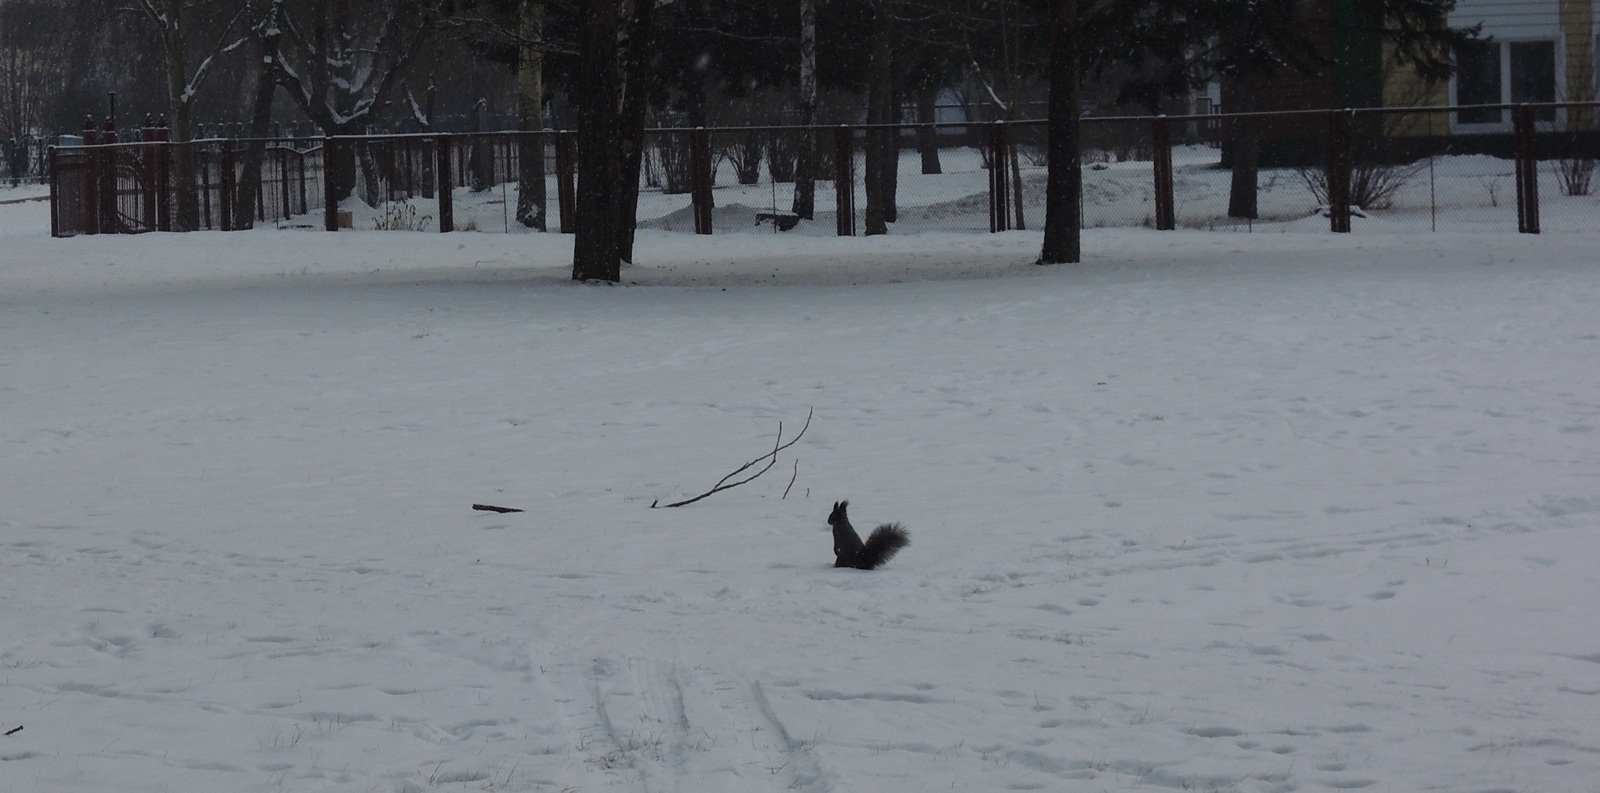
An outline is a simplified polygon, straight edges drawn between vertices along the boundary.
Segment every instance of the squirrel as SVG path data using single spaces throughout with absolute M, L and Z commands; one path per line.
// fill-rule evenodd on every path
M 834 566 L 870 570 L 877 568 L 888 561 L 910 543 L 909 534 L 900 523 L 887 523 L 879 525 L 863 543 L 847 516 L 848 501 L 835 502 L 827 522 L 832 528 L 836 558 Z

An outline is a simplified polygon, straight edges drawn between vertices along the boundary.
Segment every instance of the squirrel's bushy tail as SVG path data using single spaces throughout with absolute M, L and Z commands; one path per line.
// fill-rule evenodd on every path
M 910 543 L 909 534 L 900 523 L 886 523 L 877 527 L 865 542 L 857 564 L 860 569 L 874 569 L 887 562 Z

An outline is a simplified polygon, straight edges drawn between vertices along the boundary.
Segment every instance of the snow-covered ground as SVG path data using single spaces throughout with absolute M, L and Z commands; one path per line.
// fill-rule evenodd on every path
M 570 239 L 552 235 L 268 231 L 50 239 L 43 202 L 0 204 L 0 733 L 0 791 L 939 791 L 1600 791 L 1600 324 L 1599 234 L 1221 233 L 1089 230 L 1082 266 L 1037 268 L 1037 232 L 859 237 L 644 232 L 625 287 L 570 284 Z M 827 512 L 848 497 L 858 527 L 904 521 L 914 544 L 881 571 L 833 570 Z M 763 477 L 681 509 L 650 509 L 651 502 L 694 495 L 802 428 L 811 425 Z M 527 509 L 506 515 L 471 510 L 475 501 Z

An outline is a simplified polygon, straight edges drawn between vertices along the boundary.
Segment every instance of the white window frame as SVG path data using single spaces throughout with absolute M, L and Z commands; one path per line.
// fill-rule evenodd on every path
M 1554 93 L 1556 102 L 1564 101 L 1566 93 L 1566 56 L 1563 36 L 1545 37 L 1495 38 L 1489 43 L 1499 48 L 1500 74 L 1500 94 L 1503 103 L 1512 103 L 1511 45 L 1523 43 L 1549 43 L 1553 45 Z M 1449 117 L 1452 132 L 1469 134 L 1476 133 L 1501 133 L 1512 131 L 1511 113 L 1502 110 L 1500 122 L 1464 123 L 1459 121 L 1459 114 L 1452 112 Z M 1456 108 L 1457 78 L 1453 73 L 1449 86 L 1449 105 Z M 1540 124 L 1555 124 L 1558 128 L 1565 129 L 1566 110 L 1557 110 L 1554 122 L 1546 121 Z

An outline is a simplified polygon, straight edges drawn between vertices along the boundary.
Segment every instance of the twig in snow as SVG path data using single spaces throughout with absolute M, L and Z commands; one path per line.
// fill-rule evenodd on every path
M 486 504 L 473 504 L 472 509 L 480 511 L 484 511 L 500 513 L 512 513 L 523 512 L 523 509 L 498 506 Z
M 775 465 L 779 452 L 792 446 L 803 436 L 808 428 L 814 413 L 814 407 L 808 413 L 805 423 L 799 433 L 787 443 L 783 442 L 783 423 L 779 422 L 777 438 L 773 450 L 746 463 L 724 477 L 708 491 L 690 499 L 662 505 L 657 501 L 652 503 L 651 508 L 667 508 L 678 507 L 694 503 L 718 492 L 736 487 L 751 481 L 767 472 Z M 765 465 L 755 473 L 743 479 L 731 482 L 730 480 L 764 461 Z
M 25 728 L 20 725 L 3 733 L 6 736 L 10 736 L 20 732 Z
M 786 487 L 784 492 L 781 498 L 785 500 L 798 476 L 798 458 L 796 458 L 794 462 L 793 471 L 790 481 Z

